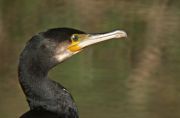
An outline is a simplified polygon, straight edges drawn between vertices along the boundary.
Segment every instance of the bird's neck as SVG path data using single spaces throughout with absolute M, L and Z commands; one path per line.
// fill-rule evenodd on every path
M 43 65 L 40 61 L 31 59 L 32 58 L 21 58 L 19 64 L 18 73 L 19 81 L 24 92 L 27 98 L 30 98 L 35 95 L 32 95 L 37 93 L 37 91 L 42 92 L 44 88 L 43 86 L 49 81 L 47 76 L 48 74 L 48 69 L 44 66 Z
M 19 69 L 18 68 L 19 74 L 18 72 L 19 76 L 19 79 L 22 80 L 30 82 L 28 80 L 42 81 L 46 79 L 48 74 L 48 69 L 44 66 L 43 65 L 40 61 L 28 61 L 28 59 L 26 60 L 20 60 Z

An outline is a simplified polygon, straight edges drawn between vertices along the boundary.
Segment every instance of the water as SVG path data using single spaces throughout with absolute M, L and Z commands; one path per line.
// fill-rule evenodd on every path
M 17 67 L 19 54 L 27 40 L 34 34 L 50 27 L 73 27 L 90 32 L 99 32 L 110 31 L 116 29 L 124 29 L 128 34 L 128 40 L 111 40 L 88 48 L 59 65 L 52 70 L 49 75 L 52 79 L 57 81 L 64 85 L 73 95 L 79 109 L 80 118 L 180 118 L 180 89 L 179 84 L 180 72 L 180 42 L 179 37 L 180 15 L 179 10 L 180 2 L 172 0 L 154 0 L 150 1 L 144 0 L 131 1 L 119 0 L 103 1 L 87 0 L 59 1 L 54 0 L 50 2 L 47 0 L 44 1 L 40 0 L 31 2 L 18 0 L 11 2 L 1 0 L 0 9 L 0 62 L 1 66 L 0 69 L 0 117 L 5 118 L 12 118 L 17 117 L 28 110 L 27 103 L 17 80 Z

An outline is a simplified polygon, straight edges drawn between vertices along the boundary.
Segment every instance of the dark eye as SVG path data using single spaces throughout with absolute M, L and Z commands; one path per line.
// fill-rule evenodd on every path
M 78 41 L 79 39 L 80 38 L 76 35 L 73 35 L 72 38 L 73 41 Z

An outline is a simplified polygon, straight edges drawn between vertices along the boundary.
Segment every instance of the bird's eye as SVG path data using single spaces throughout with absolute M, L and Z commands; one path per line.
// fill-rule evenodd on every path
M 73 35 L 71 39 L 72 39 L 72 41 L 76 42 L 76 41 L 80 40 L 79 39 L 78 35 Z

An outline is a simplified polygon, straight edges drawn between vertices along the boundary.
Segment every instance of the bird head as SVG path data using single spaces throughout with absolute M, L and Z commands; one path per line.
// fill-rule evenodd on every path
M 98 43 L 115 38 L 120 38 L 127 37 L 127 33 L 121 30 L 116 30 L 111 32 L 101 33 L 86 33 L 82 31 L 76 29 L 68 28 L 53 28 L 55 29 L 50 29 L 44 32 L 42 32 L 37 35 L 36 35 L 28 42 L 24 52 L 29 52 L 27 53 L 22 53 L 33 59 L 27 59 L 30 60 L 37 61 L 38 65 L 40 62 L 45 68 L 48 64 L 49 66 L 46 68 L 50 68 L 59 63 L 62 62 L 73 55 L 74 55 L 80 52 L 87 47 L 92 45 Z
M 58 42 L 56 44 L 55 54 L 54 52 L 54 58 L 59 62 L 61 62 L 75 54 L 79 53 L 81 51 L 85 48 L 94 44 L 98 43 L 111 39 L 116 38 L 120 38 L 127 37 L 127 33 L 121 30 L 116 30 L 111 32 L 101 33 L 86 33 L 82 31 L 74 29 L 68 28 L 58 28 L 56 29 L 51 29 L 44 33 L 44 37 L 45 37 L 54 41 L 54 42 Z

